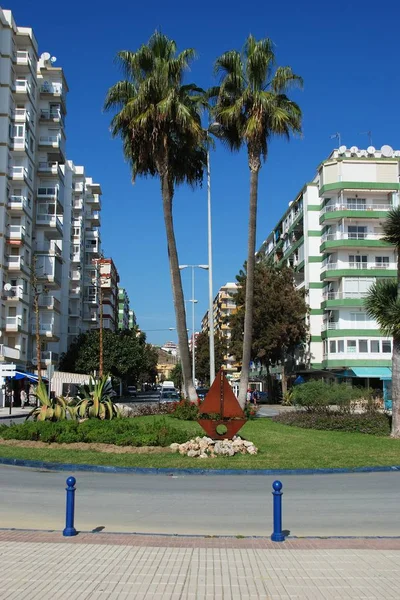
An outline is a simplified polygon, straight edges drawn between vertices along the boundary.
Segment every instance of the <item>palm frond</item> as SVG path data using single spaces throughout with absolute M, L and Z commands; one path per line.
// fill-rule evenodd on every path
M 385 220 L 383 224 L 383 229 L 384 235 L 381 240 L 400 248 L 400 206 L 398 206 L 389 211 Z
M 394 278 L 374 283 L 369 290 L 367 296 L 364 300 L 364 304 L 366 311 L 369 316 L 377 321 L 381 329 L 385 335 L 400 338 L 400 298 L 398 295 L 397 283 Z

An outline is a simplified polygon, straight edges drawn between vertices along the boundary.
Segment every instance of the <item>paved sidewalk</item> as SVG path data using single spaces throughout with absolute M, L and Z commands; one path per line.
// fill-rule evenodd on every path
M 0 600 L 54 600 L 58 599 L 95 600 L 240 600 L 261 599 L 266 600 L 357 599 L 399 599 L 400 575 L 400 539 L 291 539 L 281 544 L 274 544 L 265 538 L 206 538 L 83 533 L 75 538 L 67 539 L 55 532 L 4 531 L 0 532 L 0 555 L 3 575 L 0 579 Z
M 6 407 L 0 408 L 0 425 L 2 419 L 11 419 L 21 417 L 25 417 L 33 410 L 33 406 L 28 406 L 30 407 L 23 407 L 25 408 L 17 407 L 12 407 L 12 413 L 10 416 L 10 412 L 9 407 Z

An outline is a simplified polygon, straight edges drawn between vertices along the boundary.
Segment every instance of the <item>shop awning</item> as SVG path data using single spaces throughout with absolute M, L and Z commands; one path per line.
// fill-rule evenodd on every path
M 35 383 L 39 382 L 38 381 L 38 376 L 32 373 L 30 373 L 20 370 L 16 370 L 13 379 L 22 379 L 26 378 Z M 47 381 L 47 377 L 42 376 L 42 380 Z
M 392 370 L 388 367 L 353 367 L 351 370 L 354 374 L 355 377 L 367 378 L 390 379 L 392 378 Z

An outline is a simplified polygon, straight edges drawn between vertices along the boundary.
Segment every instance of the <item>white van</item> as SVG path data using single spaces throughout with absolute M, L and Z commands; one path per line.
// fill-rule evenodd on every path
M 163 382 L 162 383 L 162 391 L 166 389 L 175 391 L 174 381 L 165 381 Z

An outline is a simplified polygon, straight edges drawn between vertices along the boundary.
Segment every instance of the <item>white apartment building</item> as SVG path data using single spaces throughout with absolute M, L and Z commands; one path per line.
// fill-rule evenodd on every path
M 363 385 L 379 386 L 380 381 L 391 377 L 392 340 L 384 336 L 377 323 L 367 315 L 363 305 L 363 300 L 371 284 L 378 279 L 396 276 L 396 260 L 394 248 L 381 241 L 383 222 L 389 210 L 399 204 L 399 167 L 400 153 L 387 146 L 377 150 L 371 146 L 366 150 L 342 146 L 321 163 L 313 180 L 305 185 L 279 221 L 258 252 L 259 256 L 273 257 L 276 262 L 293 266 L 297 287 L 307 289 L 307 299 L 310 309 L 310 335 L 309 354 L 306 358 L 311 368 L 328 370 Z
M 54 66 L 55 59 L 45 52 L 39 59 L 37 42 L 31 29 L 17 26 L 10 11 L 0 9 L 0 253 L 1 260 L 0 353 L 6 360 L 16 362 L 20 368 L 32 368 L 36 363 L 35 335 L 36 327 L 32 303 L 31 271 L 35 255 L 36 275 L 39 293 L 39 323 L 42 349 L 41 358 L 43 365 L 58 362 L 60 353 L 66 351 L 71 340 L 80 332 L 94 325 L 98 326 L 97 313 L 98 304 L 92 293 L 95 267 L 92 261 L 100 256 L 100 186 L 86 176 L 83 169 L 66 160 L 65 145 L 65 125 L 67 84 L 62 69 Z
M 228 282 L 220 288 L 213 301 L 213 310 L 214 328 L 215 334 L 220 336 L 226 340 L 228 350 L 224 358 L 224 362 L 223 367 L 226 374 L 229 379 L 237 379 L 240 375 L 240 368 L 234 356 L 229 353 L 229 345 L 231 337 L 231 330 L 228 317 L 237 309 L 232 297 L 237 289 L 237 284 L 234 282 Z M 208 333 L 209 329 L 209 319 L 207 310 L 202 320 L 202 332 Z
M 112 259 L 110 258 L 100 258 L 97 262 L 99 272 L 101 295 L 103 318 L 103 328 L 113 331 L 117 331 L 118 327 L 118 291 L 119 275 Z

